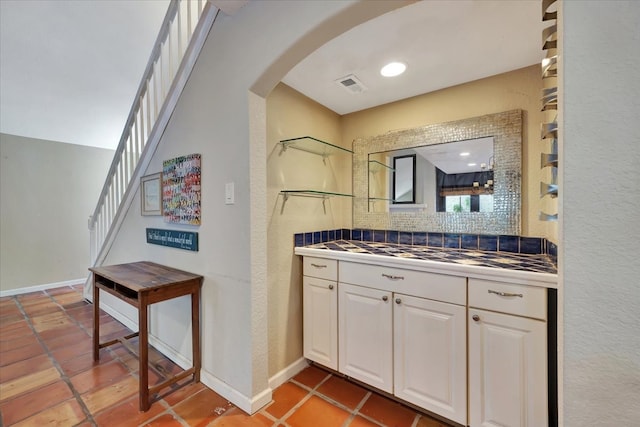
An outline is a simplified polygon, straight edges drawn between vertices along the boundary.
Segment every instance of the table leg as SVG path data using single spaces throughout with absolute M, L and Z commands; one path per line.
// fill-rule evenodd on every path
M 138 312 L 139 316 L 139 403 L 140 411 L 145 412 L 149 409 L 150 405 L 149 399 L 148 378 L 148 306 L 145 296 L 140 295 Z
M 94 273 L 93 278 L 93 361 L 99 361 L 100 339 L 100 318 L 99 295 L 99 290 L 96 284 L 96 277 Z
M 194 382 L 196 383 L 200 381 L 201 358 L 200 339 L 200 295 L 199 289 L 191 294 L 191 301 L 192 305 L 191 309 L 192 313 L 192 355 L 194 371 Z

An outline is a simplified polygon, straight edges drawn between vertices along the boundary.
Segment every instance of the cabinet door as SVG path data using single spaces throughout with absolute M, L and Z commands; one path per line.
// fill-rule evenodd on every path
M 475 427 L 504 426 L 511 427 L 543 427 L 548 425 L 546 333 L 546 323 L 542 321 L 473 309 L 469 309 L 469 380 L 470 426 Z
M 339 288 L 339 371 L 347 375 L 387 392 L 392 393 L 392 350 L 392 304 L 390 292 L 363 287 L 340 283 Z
M 461 424 L 467 424 L 466 329 L 466 307 L 398 294 L 394 294 L 394 394 L 398 397 Z
M 305 357 L 329 368 L 337 370 L 338 366 L 337 305 L 337 295 L 336 282 L 304 276 L 303 281 L 303 349 Z

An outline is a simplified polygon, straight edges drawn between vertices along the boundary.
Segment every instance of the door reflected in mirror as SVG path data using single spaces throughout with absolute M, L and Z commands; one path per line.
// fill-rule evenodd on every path
M 493 194 L 494 184 L 494 137 L 485 137 L 439 144 L 426 145 L 403 149 L 368 154 L 369 178 L 369 212 L 386 212 L 390 210 L 414 209 L 419 208 L 425 213 L 446 212 L 493 212 L 494 200 Z

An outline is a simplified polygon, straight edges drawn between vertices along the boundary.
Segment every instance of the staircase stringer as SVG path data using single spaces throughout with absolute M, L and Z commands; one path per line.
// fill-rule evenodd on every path
M 109 185 L 105 184 L 98 207 L 89 221 L 90 239 L 90 253 L 96 254 L 90 263 L 93 267 L 102 265 L 114 243 L 140 186 L 140 179 L 144 174 L 159 144 L 200 53 L 219 11 L 212 3 L 206 2 L 199 20 L 194 30 L 192 37 L 165 97 L 164 101 L 138 159 L 125 190 L 119 201 L 116 211 L 106 233 L 102 244 L 96 244 L 96 230 L 97 224 L 94 217 L 99 211 L 101 204 L 106 203 L 109 196 Z M 90 301 L 93 301 L 92 288 L 93 275 L 89 274 L 84 287 L 84 297 Z M 120 146 L 116 152 L 116 156 L 122 156 L 122 150 Z M 111 179 L 111 174 L 107 179 Z

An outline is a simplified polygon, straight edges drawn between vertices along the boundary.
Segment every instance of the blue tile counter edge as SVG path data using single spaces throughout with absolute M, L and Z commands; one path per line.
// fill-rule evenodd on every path
M 298 255 L 347 261 L 396 268 L 404 268 L 449 275 L 453 275 L 486 280 L 490 280 L 550 288 L 557 288 L 557 274 L 551 272 L 556 268 L 550 267 L 546 255 L 511 254 L 495 252 L 486 252 L 461 249 L 433 248 L 425 246 L 406 245 L 348 240 L 338 240 L 294 248 L 294 253 Z
M 535 281 L 540 280 L 550 287 L 557 287 L 557 246 L 543 238 L 531 238 L 527 237 L 415 232 L 401 232 L 389 233 L 379 230 L 359 230 L 338 229 L 327 231 L 327 237 L 334 236 L 335 240 L 313 241 L 314 233 L 299 233 L 294 236 L 295 252 L 300 255 L 311 255 L 352 260 L 358 260 L 363 255 L 380 260 L 382 255 L 390 263 L 417 265 L 427 264 L 448 270 L 459 270 L 468 273 L 478 272 L 478 277 L 495 275 L 513 279 L 528 277 Z M 383 242 L 381 236 L 382 231 L 396 241 Z
M 487 252 L 503 252 L 536 255 L 547 255 L 553 265 L 557 265 L 557 246 L 553 243 L 544 238 L 515 236 L 509 235 L 494 235 L 447 233 L 417 232 L 409 232 L 389 230 L 349 229 L 336 229 L 330 230 L 294 234 L 294 247 L 307 246 L 337 240 L 350 240 L 368 242 L 400 244 L 441 248 L 476 250 Z

